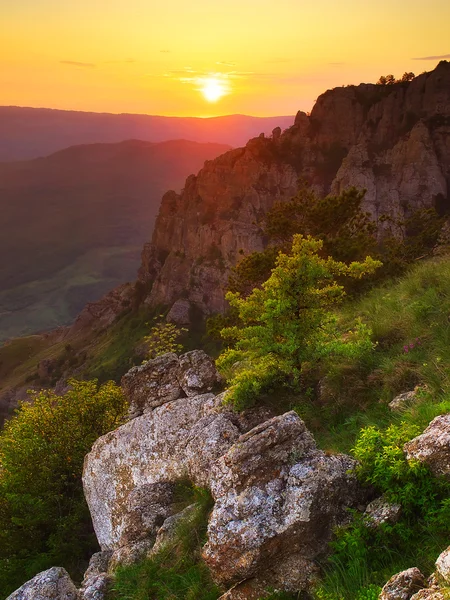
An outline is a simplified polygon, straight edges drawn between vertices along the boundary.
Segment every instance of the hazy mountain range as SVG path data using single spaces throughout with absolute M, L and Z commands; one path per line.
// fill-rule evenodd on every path
M 114 143 L 129 139 L 137 139 L 154 142 L 158 142 L 176 139 L 186 139 L 199 142 L 212 142 L 238 146 L 244 145 L 248 139 L 257 136 L 262 132 L 269 133 L 278 126 L 283 129 L 292 125 L 294 116 L 268 117 L 256 117 L 237 115 L 209 118 L 168 117 L 132 114 L 121 114 L 95 113 L 59 110 L 0 106 L 0 161 L 21 160 L 30 159 L 46 155 L 73 145 L 96 143 Z
M 46 329 L 70 322 L 87 302 L 96 300 L 110 289 L 123 282 L 135 278 L 143 243 L 150 238 L 162 195 L 169 188 L 180 189 L 188 175 L 199 170 L 207 159 L 213 159 L 230 148 L 220 144 L 203 144 L 181 140 L 155 144 L 132 140 L 116 144 L 97 144 L 72 147 L 44 158 L 0 164 L 0 279 L 0 340 Z

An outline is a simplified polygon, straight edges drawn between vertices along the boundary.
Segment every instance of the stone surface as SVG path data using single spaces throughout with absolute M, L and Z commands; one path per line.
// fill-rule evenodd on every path
M 388 405 L 392 411 L 397 412 L 404 410 L 410 406 L 415 402 L 416 398 L 416 392 L 413 390 L 400 394 L 393 399 Z
M 387 582 L 380 593 L 379 600 L 408 600 L 420 590 L 426 586 L 425 578 L 418 568 L 414 567 L 396 574 Z
M 86 582 L 79 591 L 79 600 L 106 600 L 108 590 L 113 580 L 111 576 L 106 573 L 101 573 L 91 577 Z
M 173 482 L 188 476 L 195 484 L 204 485 L 209 481 L 212 465 L 231 445 L 240 434 L 239 429 L 220 414 L 204 417 L 209 403 L 214 397 L 211 393 L 172 401 L 130 421 L 116 430 L 100 438 L 85 459 L 83 483 L 95 530 L 102 549 L 116 549 L 123 545 L 122 537 L 128 529 L 130 506 L 130 494 L 138 494 L 137 489 L 150 484 Z
M 393 524 L 397 522 L 401 513 L 401 505 L 387 502 L 383 496 L 381 496 L 370 503 L 365 510 L 366 522 L 367 526 L 373 528 L 379 527 L 381 524 L 389 523 Z
M 150 554 L 155 554 L 166 546 L 173 544 L 176 540 L 177 529 L 181 522 L 185 522 L 190 520 L 197 514 L 197 506 L 194 504 L 187 507 L 180 512 L 167 518 L 157 532 L 156 538 Z
M 423 589 L 418 592 L 412 596 L 411 595 L 411 600 L 447 600 L 448 596 L 448 592 L 444 592 L 440 589 L 430 588 L 426 588 L 428 589 Z
M 291 591 L 307 587 L 308 571 L 313 572 L 313 559 L 326 549 L 333 527 L 346 520 L 346 508 L 356 504 L 359 490 L 356 479 L 351 472 L 356 462 L 344 455 L 328 456 L 318 450 L 312 437 L 296 413 L 290 412 L 263 423 L 241 437 L 214 466 L 210 485 L 215 501 L 208 527 L 208 541 L 203 550 L 203 557 L 218 582 L 228 586 L 271 570 L 271 584 Z M 309 568 L 297 569 L 294 564 L 309 564 Z M 293 566 L 289 570 L 287 561 Z
M 450 546 L 443 552 L 442 552 L 436 561 L 436 568 L 438 577 L 444 582 L 448 585 L 450 585 Z
M 136 418 L 98 440 L 85 460 L 83 483 L 95 530 L 102 548 L 114 551 L 109 568 L 114 569 L 116 565 L 133 562 L 157 550 L 170 540 L 179 520 L 186 514 L 173 515 L 172 484 L 178 480 L 188 478 L 196 485 L 209 487 L 215 501 L 207 532 L 208 541 L 203 550 L 203 556 L 215 579 L 223 585 L 235 587 L 230 598 L 238 598 L 244 588 L 256 595 L 269 586 L 291 591 L 307 588 L 316 575 L 315 559 L 326 551 L 334 527 L 348 520 L 348 508 L 359 504 L 362 496 L 353 471 L 356 462 L 346 455 L 327 455 L 317 449 L 313 438 L 295 411 L 267 419 L 268 411 L 262 408 L 243 415 L 234 414 L 226 404 L 226 394 L 204 394 L 177 399 Z
M 214 389 L 222 380 L 216 368 L 213 360 L 202 350 L 194 350 L 183 354 L 179 358 L 179 368 L 177 374 L 179 384 L 185 394 L 189 397 L 208 392 Z
M 190 325 L 190 315 L 191 305 L 189 301 L 184 299 L 178 299 L 172 306 L 169 312 L 166 317 L 166 321 L 174 323 L 180 326 L 185 326 Z
M 121 384 L 129 404 L 129 418 L 134 418 L 150 410 L 167 402 L 178 399 L 181 394 L 181 388 L 178 382 L 177 375 L 179 364 L 177 355 L 173 353 L 168 353 L 146 362 L 143 365 L 134 367 L 123 376 Z
M 104 552 L 98 552 L 93 555 L 90 560 L 88 568 L 84 574 L 82 585 L 83 587 L 89 579 L 108 572 L 109 564 L 112 554 L 109 550 Z
M 70 577 L 65 569 L 58 567 L 54 567 L 46 571 L 41 572 L 10 595 L 6 600 L 78 600 L 78 592 Z
M 436 476 L 444 476 L 450 479 L 450 413 L 436 417 L 429 425 L 422 434 L 413 439 L 404 446 L 404 450 L 408 459 L 414 459 L 419 461 L 425 463 Z

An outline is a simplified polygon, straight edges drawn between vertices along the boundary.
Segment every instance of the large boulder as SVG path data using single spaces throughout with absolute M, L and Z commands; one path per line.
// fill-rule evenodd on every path
M 83 483 L 95 530 L 103 551 L 111 551 L 110 571 L 119 564 L 133 562 L 155 551 L 170 540 L 179 517 L 172 496 L 173 486 L 177 481 L 189 479 L 193 484 L 209 488 L 215 502 L 209 522 L 203 556 L 217 583 L 231 588 L 225 597 L 229 599 L 259 598 L 268 587 L 292 591 L 308 588 L 317 575 L 316 561 L 325 553 L 335 526 L 347 522 L 348 508 L 360 505 L 362 494 L 354 474 L 355 461 L 345 455 L 328 455 L 318 450 L 312 435 L 294 411 L 273 417 L 267 409 L 257 409 L 240 414 L 233 412 L 227 403 L 226 394 L 195 393 L 215 386 L 218 379 L 213 362 L 201 352 L 194 351 L 181 356 L 167 355 L 157 362 L 158 369 L 165 362 L 164 383 L 173 375 L 186 396 L 146 409 L 145 393 L 150 394 L 151 402 L 158 394 L 154 385 L 129 385 L 134 377 L 157 372 L 154 365 L 132 370 L 125 378 L 129 390 L 143 399 L 144 413 L 97 440 L 84 462 Z
M 393 575 L 383 588 L 379 596 L 379 600 L 410 600 L 410 598 L 420 590 L 426 587 L 426 584 L 424 576 L 418 568 L 414 567 Z
M 405 444 L 404 450 L 408 459 L 415 459 L 427 465 L 436 476 L 444 476 L 450 480 L 450 413 L 436 417 L 429 425 L 422 434 Z
M 191 397 L 212 391 L 222 381 L 213 361 L 206 353 L 200 350 L 195 350 L 183 354 L 179 357 L 174 353 L 168 353 L 146 362 L 142 365 L 133 368 L 124 375 L 121 382 L 122 387 L 129 403 L 129 419 L 135 418 L 164 404 L 185 396 Z
M 187 477 L 195 484 L 208 485 L 213 463 L 224 454 L 242 432 L 223 414 L 209 415 L 213 394 L 205 394 L 190 398 L 181 398 L 156 408 L 151 412 L 136 418 L 98 439 L 84 461 L 83 485 L 98 540 L 103 550 L 115 550 L 132 542 L 130 535 L 134 525 L 139 529 L 138 523 L 144 524 L 147 537 L 155 534 L 163 519 L 170 515 L 163 512 L 161 503 L 154 502 L 148 486 L 172 483 Z M 165 504 L 171 503 L 168 495 Z M 141 505 L 137 502 L 136 498 L 141 498 Z M 136 533 L 136 541 L 140 534 Z
M 450 585 L 450 545 L 446 550 L 441 553 L 436 562 L 436 568 L 437 574 L 440 580 L 444 582 L 446 585 Z
M 58 567 L 52 567 L 52 568 L 38 574 L 34 578 L 27 582 L 9 596 L 6 600 L 78 600 L 78 592 L 69 575 L 65 569 Z
M 289 412 L 261 424 L 242 436 L 214 465 L 211 481 L 211 488 L 215 501 L 208 528 L 208 541 L 203 551 L 203 556 L 217 582 L 227 586 L 258 576 L 269 584 L 293 591 L 307 587 L 310 578 L 315 574 L 314 559 L 326 550 L 334 526 L 344 522 L 347 517 L 347 508 L 358 503 L 359 489 L 353 471 L 356 462 L 346 455 L 326 455 L 317 449 L 312 436 L 296 413 Z

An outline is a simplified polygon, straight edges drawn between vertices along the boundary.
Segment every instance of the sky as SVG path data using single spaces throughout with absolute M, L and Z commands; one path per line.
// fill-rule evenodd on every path
M 377 81 L 380 75 L 393 73 L 398 78 L 407 70 L 417 74 L 434 68 L 440 59 L 450 59 L 450 2 L 446 0 L 258 0 L 58 0 L 0 0 L 0 105 L 28 106 L 102 112 L 204 117 L 238 113 L 259 116 L 291 115 L 300 110 L 309 111 L 320 94 L 327 89 L 342 85 Z

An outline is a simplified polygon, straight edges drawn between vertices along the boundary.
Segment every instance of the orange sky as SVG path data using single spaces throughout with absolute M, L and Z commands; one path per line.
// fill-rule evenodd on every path
M 420 72 L 433 69 L 440 58 L 450 58 L 450 2 L 446 0 L 379 0 L 375 2 L 347 0 L 228 0 L 224 3 L 208 0 L 0 0 L 0 104 L 113 112 L 124 112 L 186 116 L 210 116 L 235 113 L 266 115 L 294 114 L 298 109 L 309 110 L 319 94 L 329 88 L 344 84 L 376 81 L 381 74 L 392 73 L 398 77 L 405 71 Z M 200 90 L 209 79 L 226 94 L 215 102 L 208 102 Z

